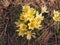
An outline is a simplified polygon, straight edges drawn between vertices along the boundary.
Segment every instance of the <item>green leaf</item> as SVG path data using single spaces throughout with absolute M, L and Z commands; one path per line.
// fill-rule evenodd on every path
M 4 45 L 2 43 L 2 40 L 0 40 L 0 45 Z
M 60 35 L 60 31 L 58 30 L 56 30 L 56 34 L 59 35 Z
M 36 38 L 36 36 L 34 35 L 31 36 L 34 38 Z

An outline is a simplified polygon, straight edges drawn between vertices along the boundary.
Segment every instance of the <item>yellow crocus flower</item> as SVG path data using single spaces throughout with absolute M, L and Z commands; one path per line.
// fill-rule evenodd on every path
M 47 7 L 45 6 L 41 6 L 41 13 L 47 12 Z
M 60 17 L 53 17 L 54 21 L 57 21 L 55 22 L 60 21 Z
M 31 18 L 30 21 L 31 22 L 36 22 L 36 19 L 35 18 Z
M 28 25 L 26 25 L 22 23 L 21 25 L 20 23 L 20 28 L 21 30 L 25 30 L 27 26 Z
M 36 17 L 35 17 L 37 21 L 37 22 L 41 22 L 44 18 L 44 16 L 42 16 L 42 12 L 40 15 L 37 11 L 36 13 Z
M 59 12 L 54 10 L 53 15 L 54 13 L 54 17 L 60 16 L 60 13 Z
M 20 20 L 26 20 L 27 13 L 25 13 L 23 12 L 20 16 Z
M 25 16 L 27 20 L 29 20 L 34 17 L 35 11 L 33 9 L 29 9 L 29 10 L 26 14 Z
M 20 18 L 20 20 L 25 20 L 25 19 L 24 15 L 21 15 Z
M 32 31 L 27 31 L 26 34 L 28 40 L 31 40 L 32 36 L 34 36 L 36 34 L 31 32 Z
M 36 24 L 35 22 L 35 28 L 38 29 L 43 26 L 41 25 L 37 22 Z
M 36 11 L 32 8 L 30 8 L 28 12 L 28 13 L 30 16 L 34 15 Z
M 25 16 L 26 20 L 31 20 L 29 19 L 34 18 L 34 16 L 27 13 L 26 14 Z
M 31 29 L 34 30 L 35 26 L 36 25 L 32 22 L 31 21 L 28 25 L 30 30 Z
M 20 16 L 20 20 L 22 20 L 26 23 L 28 20 L 27 14 L 25 12 L 24 14 Z
M 60 13 L 59 12 L 54 10 L 53 15 L 54 13 L 53 20 L 57 22 L 58 21 L 60 21 Z
M 36 20 L 38 23 L 41 23 L 44 18 L 43 16 L 39 16 L 41 17 L 37 17 Z
M 30 40 L 32 35 L 31 31 L 27 31 L 27 39 Z
M 19 31 L 18 36 L 22 36 L 22 38 L 25 34 L 25 31 Z
M 22 36 L 23 37 L 25 35 L 26 29 L 25 30 L 18 28 L 20 29 L 16 30 L 18 32 L 18 36 Z
M 30 7 L 31 6 L 26 5 L 24 6 L 23 7 L 23 12 L 26 13 L 29 11 Z

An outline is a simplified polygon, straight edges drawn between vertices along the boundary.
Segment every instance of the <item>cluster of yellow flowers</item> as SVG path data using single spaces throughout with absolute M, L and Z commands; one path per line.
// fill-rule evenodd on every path
M 60 21 L 60 12 L 59 11 L 55 11 L 54 9 L 53 15 L 54 13 L 53 20 L 57 22 L 58 21 Z
M 22 37 L 26 36 L 26 37 L 29 41 L 33 36 L 34 38 L 36 33 L 34 31 L 35 29 L 40 30 L 38 29 L 42 27 L 41 21 L 42 22 L 44 18 L 44 16 L 42 16 L 42 13 L 47 11 L 46 10 L 45 8 L 47 7 L 41 7 L 41 11 L 42 10 L 40 14 L 39 13 L 39 12 L 32 8 L 28 5 L 24 5 L 26 6 L 23 6 L 23 11 L 21 15 L 20 13 L 20 17 L 17 23 L 16 21 L 15 23 L 17 26 L 18 27 L 19 27 L 17 31 L 19 36 L 23 36 Z

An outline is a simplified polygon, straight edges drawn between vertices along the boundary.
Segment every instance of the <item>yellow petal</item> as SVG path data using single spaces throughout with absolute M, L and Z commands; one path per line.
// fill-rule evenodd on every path
M 18 35 L 23 37 L 25 34 L 25 32 L 21 31 L 18 33 Z
M 20 23 L 20 28 L 21 30 L 25 30 L 27 26 L 23 23 L 21 25 Z
M 60 13 L 59 12 L 54 10 L 53 14 L 54 12 L 54 17 L 58 16 L 56 17 L 58 17 Z
M 31 22 L 28 24 L 30 30 L 31 28 L 32 30 L 35 28 L 35 24 Z
M 27 31 L 27 39 L 30 40 L 32 35 L 31 31 Z
M 60 21 L 60 17 L 53 17 L 54 21 Z
M 45 6 L 41 6 L 41 13 L 47 12 L 47 7 Z
M 23 5 L 23 10 L 26 14 L 30 8 L 30 6 L 26 5 L 24 7 Z

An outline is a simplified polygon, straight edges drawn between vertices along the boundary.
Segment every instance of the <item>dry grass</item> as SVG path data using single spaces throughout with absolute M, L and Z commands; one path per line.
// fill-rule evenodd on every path
M 7 0 L 3 1 L 5 0 L 0 0 L 0 40 L 2 40 L 3 44 L 4 45 L 60 45 L 60 37 L 59 39 L 60 36 L 57 36 L 55 32 L 54 20 L 53 22 L 52 18 L 49 22 L 48 20 L 50 19 L 45 18 L 44 23 L 45 26 L 44 27 L 42 30 L 43 32 L 41 36 L 34 40 L 28 41 L 24 38 L 20 37 L 17 36 L 16 29 L 17 29 L 15 24 L 14 23 L 16 19 L 18 14 L 21 14 L 18 12 L 21 12 L 21 8 L 22 10 L 21 5 L 30 4 L 31 6 L 39 11 L 38 8 L 38 7 L 42 5 L 46 5 L 48 8 L 49 13 L 45 16 L 45 13 L 44 16 L 47 17 L 51 17 L 52 13 L 52 10 L 55 9 L 60 11 L 60 0 Z M 19 6 L 19 4 L 20 4 L 20 5 Z M 60 28 L 59 29 L 60 31 Z

